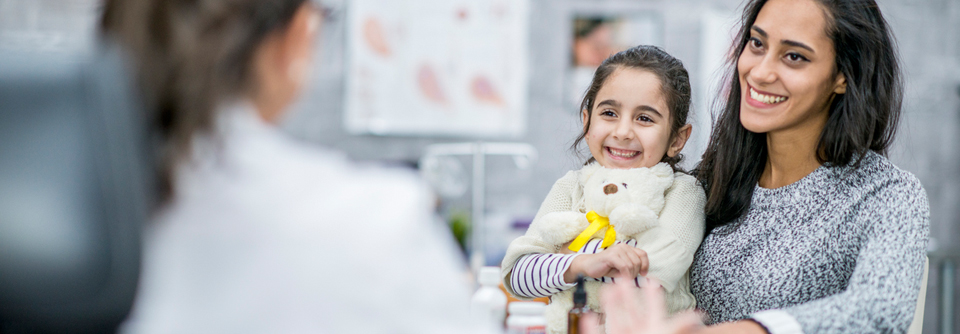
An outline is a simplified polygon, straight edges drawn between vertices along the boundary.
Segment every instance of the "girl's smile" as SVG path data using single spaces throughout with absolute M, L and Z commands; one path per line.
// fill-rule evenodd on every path
M 609 147 L 605 147 L 607 151 L 611 156 L 611 158 L 616 159 L 628 160 L 637 157 L 640 151 L 631 150 L 627 150 Z

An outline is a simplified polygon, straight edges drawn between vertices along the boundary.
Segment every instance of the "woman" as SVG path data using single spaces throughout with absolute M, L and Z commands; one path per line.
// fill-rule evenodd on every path
M 722 323 L 707 330 L 718 332 L 822 333 L 829 332 L 905 332 L 913 319 L 924 263 L 929 227 L 929 210 L 925 192 L 916 177 L 894 166 L 883 156 L 893 141 L 901 108 L 902 86 L 894 42 L 874 0 L 754 0 L 747 4 L 734 55 L 735 71 L 729 82 L 730 91 L 697 174 L 707 190 L 706 216 L 709 232 L 697 253 L 691 271 L 691 290 L 711 323 Z
M 617 323 L 608 333 L 646 332 L 787 333 L 847 333 L 906 332 L 914 316 L 920 286 L 929 231 L 929 211 L 925 192 L 914 176 L 893 166 L 883 155 L 893 141 L 901 107 L 902 87 L 894 43 L 874 0 L 753 0 L 746 5 L 732 63 L 735 67 L 729 82 L 729 94 L 697 174 L 707 191 L 706 216 L 709 231 L 695 256 L 691 272 L 691 290 L 712 326 L 696 329 L 687 315 L 669 327 L 658 316 L 638 316 L 635 294 L 626 300 L 607 297 L 608 322 Z
M 469 292 L 450 237 L 431 223 L 430 199 L 410 173 L 356 167 L 337 154 L 299 144 L 281 133 L 274 125 L 303 88 L 321 21 L 320 11 L 307 0 L 120 0 L 108 2 L 104 18 L 105 33 L 130 49 L 150 109 L 161 151 L 161 181 L 166 197 L 152 225 L 146 230 L 142 278 L 134 310 L 124 329 L 129 332 L 162 333 L 445 333 L 479 331 L 468 312 Z M 422 279 L 424 272 L 431 272 L 431 280 Z

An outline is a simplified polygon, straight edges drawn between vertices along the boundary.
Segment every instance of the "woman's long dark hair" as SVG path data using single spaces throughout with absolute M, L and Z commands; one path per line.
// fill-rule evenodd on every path
M 675 138 L 681 128 L 686 124 L 690 108 L 691 90 L 688 73 L 680 60 L 672 56 L 660 48 L 652 45 L 640 45 L 612 55 L 603 61 L 596 71 L 591 83 L 580 105 L 581 111 L 586 111 L 588 115 L 582 131 L 571 146 L 571 150 L 576 152 L 579 145 L 583 140 L 591 123 L 593 107 L 598 93 L 609 76 L 619 68 L 632 68 L 645 70 L 654 74 L 661 81 L 661 89 L 671 116 L 670 135 L 671 141 Z M 671 157 L 665 154 L 661 161 L 669 164 L 675 170 L 679 169 L 676 165 L 683 159 L 681 154 Z M 596 160 L 591 157 L 586 163 Z
M 835 97 L 830 105 L 828 119 L 817 145 L 817 158 L 823 164 L 836 165 L 859 164 L 861 158 L 870 150 L 884 155 L 894 139 L 901 111 L 903 85 L 895 42 L 875 0 L 817 0 L 824 11 L 827 23 L 826 34 L 831 38 L 836 54 L 835 66 L 838 72 L 844 74 L 847 84 L 846 93 Z M 755 186 L 764 170 L 767 157 L 766 135 L 762 133 L 753 133 L 744 128 L 740 121 L 741 91 L 737 63 L 750 37 L 749 32 L 766 0 L 752 0 L 745 7 L 740 28 L 728 64 L 730 69 L 726 77 L 728 93 L 711 135 L 710 141 L 702 160 L 694 172 L 707 191 L 706 215 L 707 233 L 714 228 L 732 221 L 745 214 L 750 204 Z
M 288 26 L 297 11 L 307 0 L 107 0 L 101 24 L 104 36 L 119 41 L 132 57 L 141 91 L 147 103 L 151 123 L 158 138 L 158 181 L 161 200 L 166 201 L 172 195 L 175 166 L 189 155 L 193 135 L 212 130 L 217 104 L 255 89 L 252 68 L 252 60 L 257 47 L 272 33 Z

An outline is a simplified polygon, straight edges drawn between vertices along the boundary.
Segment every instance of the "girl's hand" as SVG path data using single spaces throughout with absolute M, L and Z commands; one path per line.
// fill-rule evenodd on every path
M 576 277 L 580 274 L 594 278 L 621 276 L 632 277 L 636 277 L 639 275 L 646 275 L 649 265 L 649 263 L 646 252 L 640 249 L 622 243 L 616 244 L 596 254 L 585 254 L 575 257 L 569 268 L 564 274 L 564 279 L 566 283 L 572 283 L 576 281 Z

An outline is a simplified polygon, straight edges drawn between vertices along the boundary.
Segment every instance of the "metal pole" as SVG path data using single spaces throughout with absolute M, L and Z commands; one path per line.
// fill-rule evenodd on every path
M 484 144 L 481 142 L 476 142 L 473 148 L 472 208 L 471 230 L 472 238 L 472 248 L 470 260 L 471 268 L 474 273 L 479 273 L 479 269 L 486 264 L 485 257 L 485 242 L 484 233 L 485 225 L 484 218 L 485 201 L 484 203 L 485 189 L 485 159 Z
M 940 333 L 945 333 L 947 334 L 954 333 L 954 322 L 955 312 L 954 296 L 955 280 L 955 266 L 952 258 L 944 258 L 941 264 L 941 315 L 940 313 L 941 326 Z
M 478 273 L 480 268 L 486 264 L 485 253 L 485 161 L 486 155 L 503 155 L 512 156 L 518 168 L 524 169 L 537 159 L 537 151 L 533 146 L 523 143 L 484 143 L 480 141 L 469 143 L 434 144 L 427 147 L 420 161 L 421 165 L 426 168 L 437 165 L 429 162 L 442 156 L 465 156 L 469 155 L 473 157 L 472 190 L 471 235 L 468 245 L 470 254 L 469 265 L 474 273 Z

